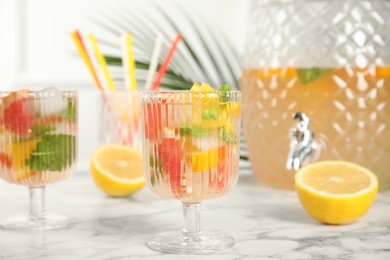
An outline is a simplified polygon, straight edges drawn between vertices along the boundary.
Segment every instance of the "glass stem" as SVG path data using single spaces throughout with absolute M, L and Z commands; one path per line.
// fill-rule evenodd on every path
M 45 214 L 45 196 L 44 198 L 45 187 L 31 187 L 29 188 L 30 200 L 29 219 L 32 221 L 36 221 L 43 218 Z
M 187 203 L 183 202 L 183 210 L 184 220 L 183 227 L 182 232 L 183 230 L 183 235 L 187 237 L 194 237 L 198 235 L 200 231 L 200 203 Z

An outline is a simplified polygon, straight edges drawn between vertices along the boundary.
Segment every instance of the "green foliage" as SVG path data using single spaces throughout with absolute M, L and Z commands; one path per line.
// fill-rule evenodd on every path
M 233 133 L 229 133 L 226 128 L 227 127 L 222 127 L 224 128 L 220 128 L 220 135 L 224 141 L 229 142 L 231 142 L 236 143 L 238 139 L 237 135 L 236 135 Z
M 197 137 L 201 137 L 208 136 L 209 134 L 209 130 L 206 128 L 198 128 L 184 127 L 186 126 L 180 128 L 180 130 L 181 135 L 187 134 L 190 135 Z
M 55 127 L 51 125 L 43 124 L 37 124 L 33 126 L 32 125 L 31 132 L 32 130 L 32 135 L 33 137 L 42 136 L 56 129 L 55 128 Z
M 301 83 L 303 84 L 307 84 L 314 81 L 318 79 L 323 75 L 324 71 L 322 68 L 311 68 L 309 69 L 298 69 L 298 77 Z
M 218 120 L 219 116 L 219 107 L 217 106 L 215 107 L 211 107 L 211 108 L 206 110 L 202 112 L 202 119 L 207 120 Z
M 128 9 L 124 6 L 117 8 L 113 7 L 89 18 L 93 23 L 114 37 L 97 38 L 101 45 L 120 52 L 120 45 L 118 40 L 123 32 L 132 32 L 134 42 L 137 80 L 141 86 L 145 83 L 156 36 L 156 32 L 160 32 L 165 39 L 159 61 L 159 67 L 176 33 L 181 33 L 183 38 L 161 83 L 160 88 L 179 90 L 189 89 L 193 82 L 206 82 L 214 86 L 222 85 L 226 82 L 238 88 L 241 69 L 239 56 L 237 50 L 212 20 L 212 18 L 202 17 L 202 13 L 198 13 L 194 10 L 188 10 L 178 5 L 172 9 L 166 9 L 163 3 L 156 2 L 145 8 L 135 5 Z M 106 54 L 103 54 L 109 66 L 122 66 L 122 60 L 120 55 Z M 184 13 L 186 27 L 178 23 L 176 17 L 176 12 Z M 123 77 L 119 75 L 113 80 L 124 82 Z M 150 12 L 153 8 L 157 12 Z
M 231 91 L 231 89 L 229 85 L 227 84 L 226 84 L 222 86 L 217 90 L 220 92 L 221 92 L 220 97 L 220 101 L 222 102 L 226 102 L 227 100 L 227 93 L 225 93 Z
M 76 155 L 76 137 L 72 135 L 58 134 L 54 134 L 52 135 L 47 135 L 43 136 L 41 140 L 37 145 L 30 158 L 26 160 L 26 164 L 30 169 L 40 171 L 48 170 L 49 171 L 61 171 L 68 167 L 75 161 Z
M 68 105 L 66 110 L 65 119 L 69 121 L 76 121 L 77 115 L 77 111 L 75 103 L 70 99 L 68 102 Z

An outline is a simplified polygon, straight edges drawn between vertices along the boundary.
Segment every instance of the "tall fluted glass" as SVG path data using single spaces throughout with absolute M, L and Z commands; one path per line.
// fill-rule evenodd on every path
M 30 192 L 30 207 L 28 215 L 24 217 L 13 218 L 1 223 L 1 228 L 12 229 L 18 229 L 37 230 L 63 227 L 69 224 L 69 217 L 47 214 L 45 210 L 45 200 L 44 193 L 46 185 L 62 181 L 71 175 L 74 170 L 76 161 L 78 126 L 77 113 L 78 100 L 76 92 L 68 91 L 62 92 L 54 88 L 48 88 L 41 91 L 30 91 L 24 90 L 12 92 L 0 92 L 0 178 L 9 183 L 27 186 Z
M 181 92 L 146 92 L 141 94 L 141 110 L 143 130 L 143 149 L 145 176 L 147 182 L 152 191 L 160 196 L 181 201 L 183 205 L 184 224 L 181 232 L 173 232 L 158 235 L 147 242 L 148 247 L 157 251 L 169 253 L 192 254 L 209 254 L 233 246 L 235 242 L 231 235 L 200 232 L 200 203 L 205 200 L 212 199 L 223 195 L 232 189 L 238 180 L 240 132 L 241 117 L 240 110 L 241 95 L 239 91 L 223 92 L 195 92 L 183 91 Z
M 135 148 L 140 148 L 140 135 L 139 116 L 140 110 L 139 95 L 139 91 L 117 90 L 115 91 L 101 91 L 99 95 L 99 111 L 100 118 L 99 129 L 99 139 L 100 143 L 117 144 L 126 145 Z

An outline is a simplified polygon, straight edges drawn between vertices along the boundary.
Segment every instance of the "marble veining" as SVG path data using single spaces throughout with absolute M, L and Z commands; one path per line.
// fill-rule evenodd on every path
M 185 259 L 295 259 L 350 259 L 363 260 L 367 259 L 390 260 L 390 191 L 380 193 L 374 205 L 366 215 L 354 223 L 348 225 L 334 226 L 320 224 L 307 215 L 301 206 L 294 192 L 271 189 L 258 184 L 251 175 L 243 175 L 234 189 L 224 197 L 204 202 L 202 206 L 202 230 L 215 230 L 231 234 L 236 238 L 236 244 L 233 248 L 218 254 L 207 256 L 186 256 Z M 147 238 L 161 231 L 180 230 L 182 221 L 181 204 L 176 201 L 161 199 L 146 188 L 131 197 L 118 199 L 107 197 L 96 188 L 89 174 L 79 172 L 64 182 L 48 186 L 46 190 L 46 208 L 48 212 L 68 215 L 74 217 L 74 224 L 66 229 L 36 232 L 23 232 L 0 230 L 0 259 L 153 259 L 184 259 L 179 255 L 166 255 L 149 250 L 145 245 Z M 28 206 L 28 188 L 0 182 L 0 220 L 18 214 L 25 214 Z

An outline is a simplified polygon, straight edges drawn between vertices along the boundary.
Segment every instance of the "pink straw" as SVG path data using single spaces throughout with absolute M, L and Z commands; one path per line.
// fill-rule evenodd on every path
M 167 54 L 158 72 L 155 80 L 152 85 L 151 90 L 155 90 L 159 87 L 160 83 L 166 72 L 170 62 L 177 48 L 178 44 L 182 39 L 182 38 L 181 34 L 177 34 L 176 38 L 175 39 L 172 44 L 172 45 Z

